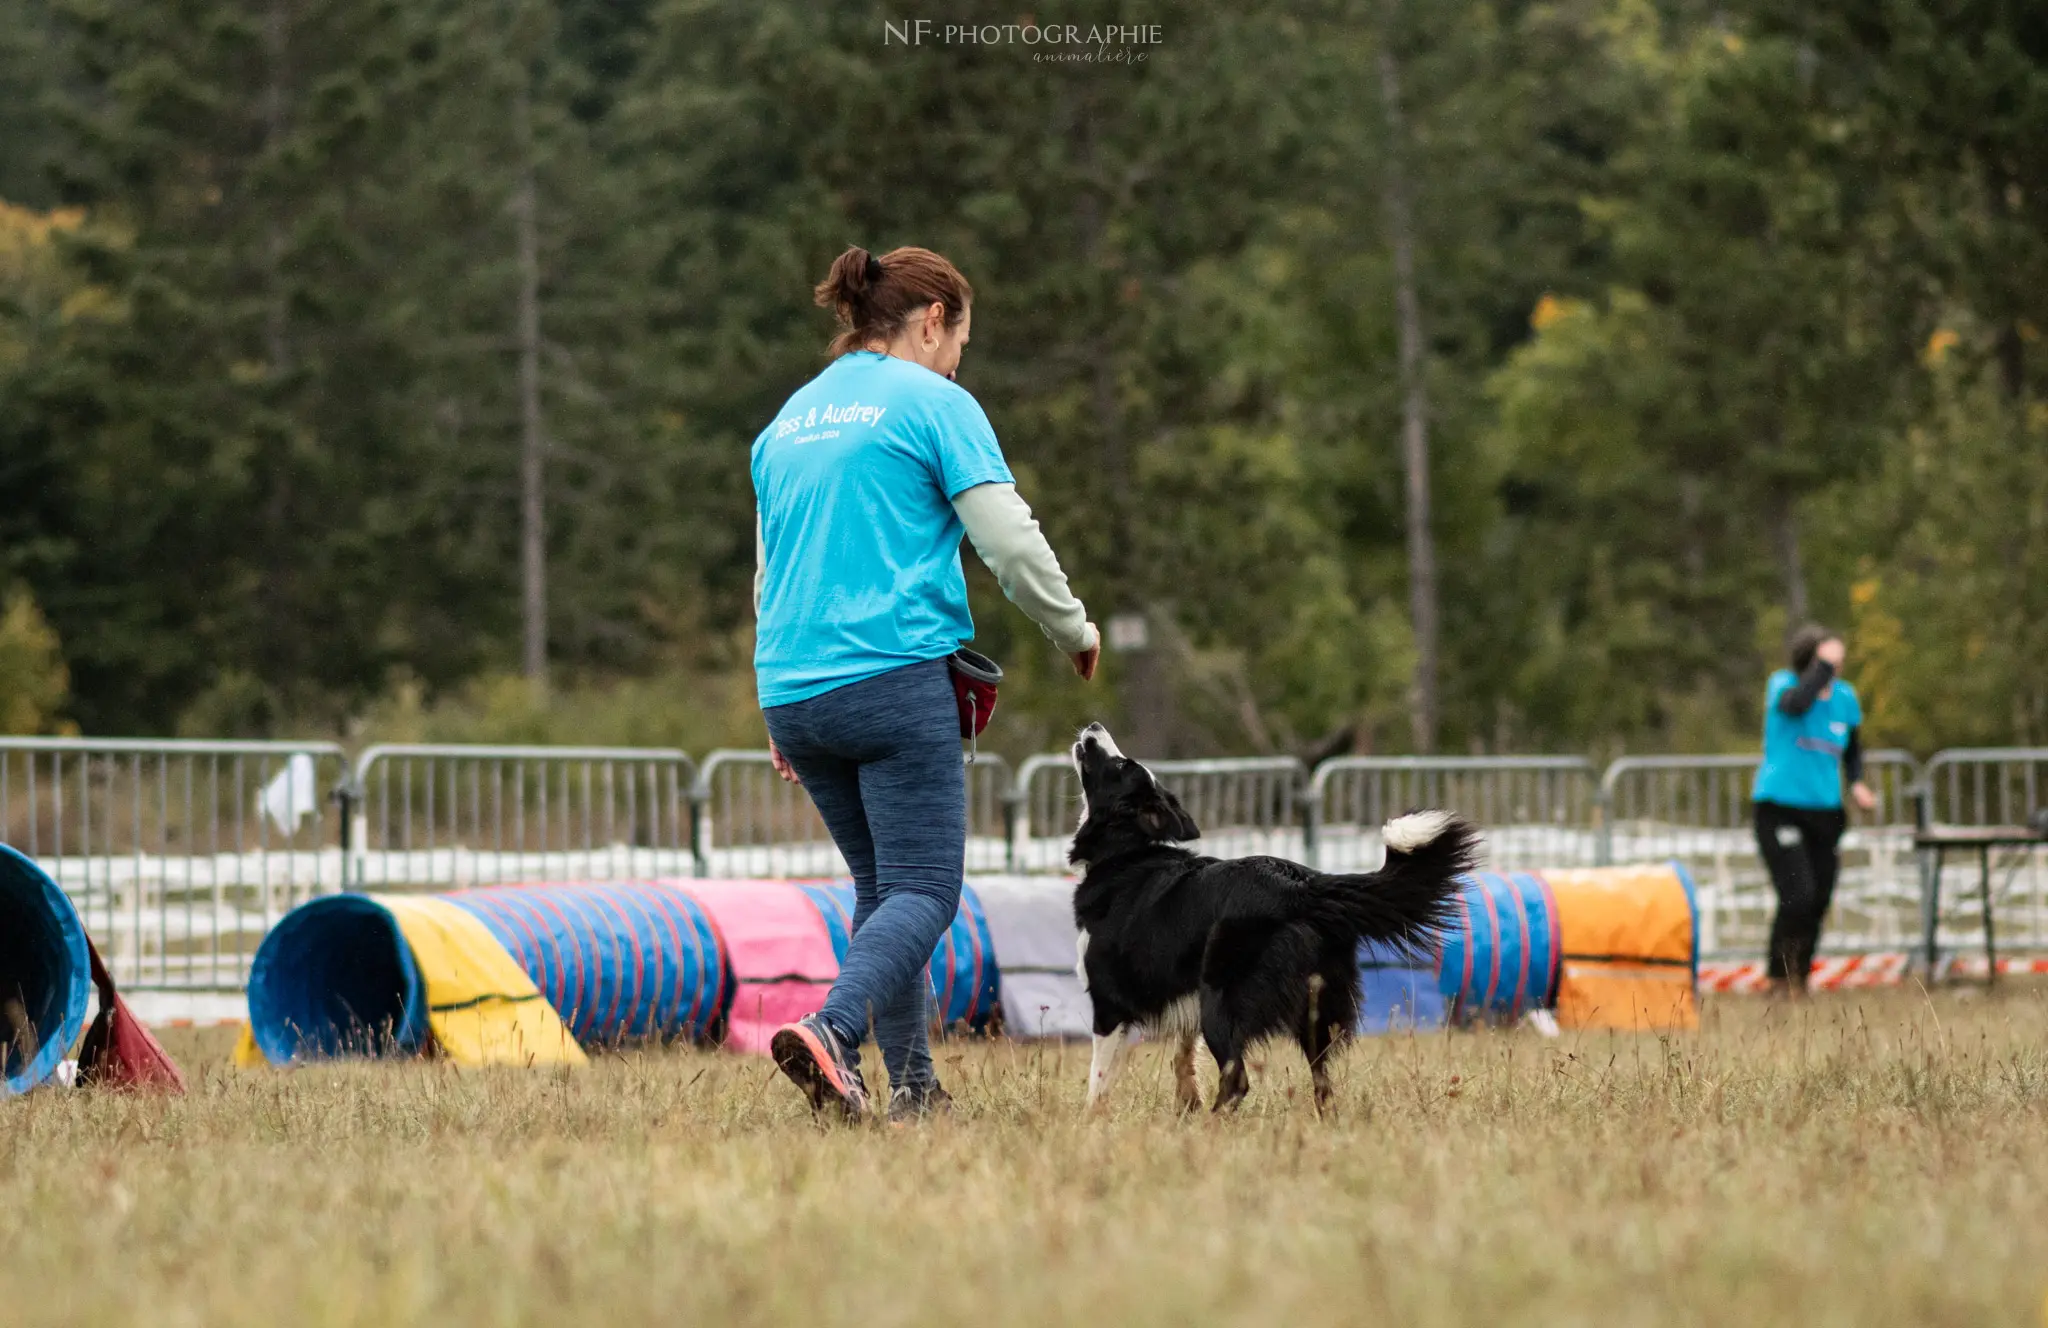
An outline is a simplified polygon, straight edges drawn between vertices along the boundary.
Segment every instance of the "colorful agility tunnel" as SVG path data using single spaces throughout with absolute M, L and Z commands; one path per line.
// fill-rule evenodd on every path
M 0 1097 L 22 1094 L 51 1078 L 83 1030 L 91 988 L 91 962 L 86 932 L 69 898 L 39 866 L 13 848 L 0 844 L 0 1072 Z
M 1557 900 L 1563 948 L 1563 967 L 1557 995 L 1557 1015 L 1560 1026 L 1631 1031 L 1697 1028 L 1697 907 L 1694 883 L 1682 864 L 1670 862 L 1637 866 L 1548 871 L 1543 874 Z
M 1507 873 L 1479 872 L 1464 878 L 1458 923 L 1446 936 L 1436 959 L 1369 944 L 1361 947 L 1361 1033 L 1383 1033 L 1455 1023 L 1510 1022 L 1534 1009 L 1554 1007 L 1561 1027 L 1645 1031 L 1697 1028 L 1697 911 L 1693 882 L 1681 864 L 1675 862 L 1623 867 Z
M 288 912 L 264 939 L 254 957 L 248 989 L 252 1036 L 266 1058 L 277 1064 L 345 1055 L 410 1054 L 424 1044 L 427 1028 L 425 991 L 411 950 L 390 910 L 371 896 L 345 894 L 315 899 Z
M 674 885 L 654 883 L 609 883 L 566 887 L 518 886 L 473 889 L 444 897 L 478 918 L 530 976 L 582 1045 L 596 1045 L 646 1038 L 704 1038 L 724 1009 L 728 988 L 727 965 L 717 930 L 698 900 Z
M 1074 882 L 1058 876 L 979 875 L 972 888 L 987 924 L 990 943 L 1000 967 L 999 997 L 1003 1032 L 1019 1038 L 1085 1038 L 1093 1033 L 1093 1007 L 1077 973 L 1078 932 L 1073 909 Z
M 429 1030 L 445 1054 L 464 1063 L 572 1063 L 584 1059 L 578 1043 L 605 1044 L 633 1037 L 704 1037 L 722 1016 L 730 988 L 717 931 L 699 904 L 676 886 L 646 883 L 493 887 L 424 897 L 340 895 L 313 900 L 288 914 L 267 936 L 254 959 L 249 986 L 250 1031 L 255 1046 L 272 1064 L 345 1055 L 415 1054 L 425 1047 Z
M 997 1009 L 1000 992 L 1000 977 L 988 918 L 974 885 L 965 884 L 953 923 L 936 945 L 928 973 L 933 997 L 934 1017 L 943 1029 L 965 1024 L 980 1031 Z M 827 884 L 807 883 L 801 887 L 814 902 L 825 922 L 837 962 L 843 962 L 851 937 L 856 898 L 852 881 L 838 881 Z
M 739 1050 L 762 1051 L 776 1026 L 819 1009 L 850 943 L 854 898 L 850 882 L 696 881 L 493 887 L 430 897 L 331 896 L 289 913 L 259 949 L 249 987 L 254 1052 L 279 1063 L 305 1057 L 418 1052 L 431 1040 L 457 1061 L 534 1063 L 581 1060 L 580 1047 L 637 1038 L 717 1038 Z M 1696 926 L 1691 881 L 1675 863 L 1654 866 L 1540 873 L 1477 872 L 1462 879 L 1457 921 L 1436 956 L 1361 946 L 1361 1033 L 1378 1033 L 1474 1022 L 1504 1023 L 1553 1005 L 1566 1026 L 1640 1029 L 1695 1027 Z M 1013 1034 L 1062 1036 L 1088 1028 L 1087 1004 L 1073 975 L 1070 882 L 988 880 L 991 905 L 970 885 L 930 964 L 935 1013 L 945 1025 L 983 1027 L 1004 999 L 1025 1002 L 1004 1020 Z M 1018 991 L 1009 993 L 997 960 L 1014 952 Z M 43 963 L 54 973 L 69 961 L 61 955 Z
M 1560 974 L 1560 905 L 1543 874 L 1527 872 L 1476 872 L 1465 877 L 1460 902 L 1460 924 L 1446 936 L 1438 978 L 1438 990 L 1449 1005 L 1452 1022 L 1512 1022 L 1533 1009 L 1548 1008 L 1555 1000 Z
M 185 1087 L 179 1070 L 125 1002 L 69 898 L 37 864 L 12 848 L 0 844 L 0 1097 L 23 1094 L 55 1078 L 82 1027 L 91 989 L 97 990 L 98 1010 L 78 1050 L 74 1083 L 113 1088 L 153 1088 L 182 1093 Z
M 783 880 L 693 881 L 686 886 L 693 900 L 703 907 L 718 933 L 732 993 L 723 1032 L 724 1045 L 738 1051 L 766 1054 L 776 1028 L 821 1009 L 839 966 L 825 918 L 804 888 Z
M 804 886 L 774 880 L 486 886 L 437 896 L 336 895 L 314 900 L 287 914 L 258 948 L 249 982 L 250 1050 L 245 1057 L 284 1065 L 301 1059 L 418 1054 L 431 1043 L 460 1063 L 562 1063 L 583 1060 L 582 1048 L 639 1039 L 719 1039 L 742 1051 L 764 1051 L 775 1027 L 820 1009 L 844 953 L 853 904 L 851 886 Z M 938 1007 L 948 1021 L 982 1025 L 995 1005 L 999 981 L 986 921 L 970 889 L 952 928 L 935 949 L 932 972 Z

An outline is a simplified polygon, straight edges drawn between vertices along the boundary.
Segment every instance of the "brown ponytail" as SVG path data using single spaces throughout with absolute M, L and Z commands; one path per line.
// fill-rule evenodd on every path
M 893 336 L 904 324 L 934 303 L 944 306 L 946 326 L 958 326 L 972 300 L 972 287 L 950 261 L 931 250 L 913 246 L 900 247 L 878 257 L 855 245 L 836 257 L 825 279 L 814 288 L 815 304 L 833 310 L 840 329 L 827 351 L 833 358 Z

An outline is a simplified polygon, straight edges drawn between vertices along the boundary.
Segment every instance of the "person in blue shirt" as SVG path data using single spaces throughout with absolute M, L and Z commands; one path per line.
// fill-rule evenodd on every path
M 1753 789 L 1756 840 L 1780 901 L 1768 941 L 1767 976 L 1774 992 L 1804 993 L 1838 873 L 1840 840 L 1848 823 L 1841 794 L 1845 775 L 1858 808 L 1869 811 L 1876 799 L 1862 777 L 1861 706 L 1853 686 L 1838 677 L 1846 655 L 1842 640 L 1822 626 L 1809 624 L 1793 635 L 1790 668 L 1775 671 L 1767 681 L 1762 760 Z
M 947 658 L 974 636 L 959 549 L 967 538 L 1011 601 L 1032 617 L 1083 679 L 1093 678 L 1100 640 L 1016 486 L 981 405 L 954 378 L 970 333 L 972 289 L 951 262 L 930 250 L 906 246 L 878 256 L 856 246 L 839 255 L 813 295 L 840 323 L 828 367 L 789 398 L 752 446 L 751 473 L 757 499 L 756 684 L 778 773 L 805 786 L 854 877 L 857 901 L 851 944 L 821 1012 L 778 1030 L 770 1043 L 776 1063 L 820 1111 L 829 1107 L 856 1118 L 869 1111 L 858 1051 L 872 1024 L 890 1079 L 889 1119 L 912 1120 L 949 1104 L 928 1055 L 926 968 L 936 943 L 954 920 L 962 890 L 967 825 L 961 722 Z

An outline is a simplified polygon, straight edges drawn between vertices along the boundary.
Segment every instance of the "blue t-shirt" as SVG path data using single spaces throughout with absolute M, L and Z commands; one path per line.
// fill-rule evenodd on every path
M 1827 695 L 1816 699 L 1809 710 L 1797 717 L 1784 714 L 1779 707 L 1780 698 L 1797 684 L 1797 676 L 1787 668 L 1772 674 L 1768 682 L 1765 711 L 1763 759 L 1753 788 L 1753 799 L 1792 807 L 1812 809 L 1836 809 L 1842 806 L 1840 763 L 1852 732 L 1861 724 L 1862 713 L 1855 689 L 1837 677 Z
M 751 468 L 765 548 L 765 572 L 755 654 L 759 702 L 764 708 L 797 702 L 899 667 L 947 656 L 974 635 L 959 550 L 965 530 L 950 503 L 957 494 L 981 484 L 1014 482 L 992 428 L 974 396 L 954 382 L 908 360 L 862 351 L 844 354 L 791 398 L 753 444 Z

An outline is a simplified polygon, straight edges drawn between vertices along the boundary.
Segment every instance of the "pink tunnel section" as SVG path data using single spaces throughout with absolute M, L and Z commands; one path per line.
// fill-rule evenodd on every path
M 836 953 L 818 908 L 800 887 L 780 880 L 718 881 L 692 880 L 685 887 L 710 916 L 721 937 L 735 986 L 729 1010 L 726 1047 L 739 1051 L 766 1055 L 774 1030 L 821 1008 L 838 969 Z

